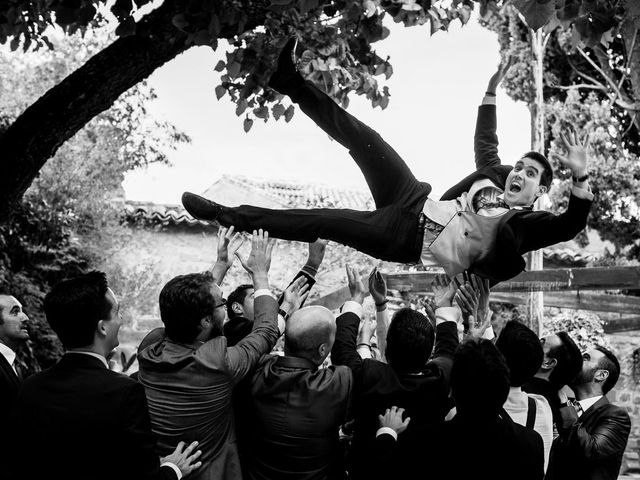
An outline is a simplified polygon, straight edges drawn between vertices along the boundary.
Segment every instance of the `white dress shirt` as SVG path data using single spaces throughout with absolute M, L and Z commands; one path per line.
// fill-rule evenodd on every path
M 2 354 L 5 358 L 14 371 L 15 372 L 17 376 L 18 374 L 15 368 L 15 364 L 16 354 L 11 348 L 4 344 L 0 342 L 0 354 Z

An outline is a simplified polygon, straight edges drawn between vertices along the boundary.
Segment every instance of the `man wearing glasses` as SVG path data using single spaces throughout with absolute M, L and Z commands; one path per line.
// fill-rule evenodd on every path
M 250 275 L 255 289 L 255 325 L 253 331 L 234 346 L 228 347 L 226 339 L 222 334 L 226 301 L 211 272 L 181 275 L 170 280 L 161 291 L 159 301 L 161 318 L 165 327 L 153 331 L 144 339 L 139 348 L 139 381 L 145 386 L 153 432 L 158 436 L 158 450 L 162 453 L 176 443 L 176 438 L 187 441 L 198 439 L 202 455 L 202 467 L 189 478 L 194 479 L 241 479 L 232 405 L 232 389 L 257 363 L 261 356 L 271 351 L 279 336 L 278 321 L 278 304 L 270 293 L 267 273 L 269 268 L 273 242 L 269 242 L 268 232 L 254 232 L 250 256 L 241 262 Z
M 560 413 L 563 421 L 558 426 L 560 435 L 554 442 L 546 479 L 614 480 L 617 478 L 630 431 L 630 418 L 625 409 L 609 403 L 606 395 L 615 385 L 620 375 L 620 365 L 614 354 L 604 347 L 595 347 L 583 353 L 583 368 L 570 385 L 576 397 L 576 402 L 570 402 L 564 390 L 559 391 L 561 404 Z

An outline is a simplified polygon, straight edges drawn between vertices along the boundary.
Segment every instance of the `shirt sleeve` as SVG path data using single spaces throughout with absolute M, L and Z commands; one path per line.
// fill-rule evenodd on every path
M 592 193 L 590 188 L 587 189 L 579 187 L 574 184 L 572 187 L 571 192 L 574 196 L 581 199 L 586 200 L 592 201 L 594 198 L 594 194 Z
M 482 105 L 496 105 L 496 97 L 494 96 L 485 95 L 482 100 L 481 106 Z
M 162 467 L 166 466 L 171 468 L 176 474 L 177 476 L 177 480 L 181 480 L 182 476 L 183 476 L 182 473 L 178 467 L 174 464 L 170 462 L 162 462 L 160 466 Z

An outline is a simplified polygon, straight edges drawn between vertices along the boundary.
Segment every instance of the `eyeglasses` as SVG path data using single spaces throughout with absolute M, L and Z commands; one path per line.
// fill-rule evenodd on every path
M 220 304 L 214 305 L 213 309 L 214 309 L 225 306 L 227 304 L 227 300 L 224 298 L 222 298 Z

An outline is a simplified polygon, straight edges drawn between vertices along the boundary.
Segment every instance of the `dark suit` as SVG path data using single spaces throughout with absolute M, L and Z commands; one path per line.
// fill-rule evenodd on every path
M 0 412 L 1 418 L 6 421 L 17 397 L 21 381 L 13 369 L 4 356 L 0 353 L 0 393 Z
M 615 480 L 618 476 L 624 452 L 630 432 L 630 419 L 628 413 L 622 408 L 609 403 L 606 397 L 602 397 L 579 417 L 572 405 L 561 407 L 562 424 L 559 428 L 560 436 L 555 440 L 552 448 L 547 478 L 554 480 Z
M 40 480 L 44 478 L 57 478 L 69 480 L 158 479 L 175 479 L 178 475 L 169 467 L 160 467 L 155 438 L 152 434 L 144 389 L 140 384 L 124 375 L 109 370 L 96 358 L 81 354 L 67 353 L 56 365 L 25 380 L 19 394 L 11 435 L 14 440 L 12 452 L 17 478 L 28 480 Z
M 441 426 L 446 415 L 452 406 L 449 396 L 449 377 L 453 360 L 453 355 L 458 343 L 457 327 L 455 322 L 444 322 L 436 327 L 436 341 L 432 359 L 425 366 L 420 374 L 405 374 L 396 372 L 389 364 L 370 359 L 362 360 L 356 350 L 356 340 L 360 319 L 355 313 L 343 313 L 337 320 L 336 338 L 331 355 L 332 363 L 338 365 L 345 365 L 351 368 L 354 378 L 354 432 L 351 453 L 352 472 L 355 478 L 369 478 L 375 474 L 378 464 L 370 455 L 375 442 L 375 433 L 378 427 L 378 416 L 391 406 L 403 407 L 411 420 L 408 428 L 399 441 L 399 448 L 411 448 L 409 445 L 425 441 L 422 439 L 427 431 L 427 438 L 433 438 L 432 434 Z
M 222 225 L 234 225 L 239 231 L 250 231 L 257 228 L 267 229 L 272 236 L 289 240 L 311 242 L 319 238 L 336 241 L 383 260 L 408 263 L 419 262 L 423 241 L 423 232 L 419 227 L 419 217 L 432 187 L 427 183 L 418 181 L 398 154 L 373 130 L 339 107 L 336 103 L 307 81 L 287 93 L 313 121 L 332 137 L 346 147 L 362 171 L 372 194 L 376 207 L 375 211 L 359 211 L 343 209 L 308 209 L 274 210 L 244 205 L 234 208 L 222 207 L 217 219 Z M 511 210 L 502 216 L 495 231 L 496 238 L 495 247 L 469 270 L 496 281 L 509 279 L 521 272 L 526 265 L 521 255 L 530 251 L 571 239 L 585 227 L 591 202 L 571 196 L 567 211 L 561 215 L 523 210 Z M 476 179 L 489 178 L 502 188 L 512 167 L 501 165 L 497 154 L 496 105 L 483 105 L 479 107 L 475 138 L 476 171 L 445 193 L 442 200 L 450 200 L 468 189 Z M 478 242 L 471 236 L 457 240 L 461 242 Z M 472 251 L 483 251 L 482 246 L 476 246 Z
M 252 332 L 232 347 L 228 347 L 225 336 L 218 336 L 205 342 L 195 341 L 189 344 L 176 343 L 164 335 L 164 329 L 157 329 L 149 333 L 140 345 L 138 358 L 140 367 L 138 379 L 145 387 L 153 429 L 158 438 L 159 449 L 162 454 L 166 454 L 178 440 L 193 441 L 197 440 L 202 451 L 202 466 L 190 475 L 190 480 L 216 480 L 222 478 L 229 480 L 242 478 L 237 446 L 232 397 L 233 386 L 253 370 L 262 356 L 271 351 L 279 335 L 277 323 L 277 302 L 267 294 L 255 298 L 255 316 L 256 326 Z
M 353 379 L 351 371 L 346 366 L 331 366 L 321 369 L 308 360 L 296 357 L 270 355 L 264 357 L 252 375 L 246 379 L 238 418 L 247 428 L 243 428 L 245 450 L 244 459 L 244 478 L 254 480 L 270 480 L 291 479 L 324 480 L 341 478 L 344 468 L 338 434 L 340 426 L 346 422 L 350 403 Z
M 393 478 L 411 479 L 458 480 L 482 479 L 501 480 L 541 480 L 544 476 L 544 464 L 543 441 L 537 432 L 515 423 L 509 419 L 498 419 L 494 421 L 481 423 L 469 423 L 456 416 L 453 420 L 446 422 L 438 432 L 434 441 L 428 442 L 429 436 L 435 436 L 432 432 L 423 432 L 411 446 L 403 445 L 402 439 L 406 432 L 399 435 L 399 441 L 394 441 L 392 435 L 385 434 L 378 436 L 372 455 L 378 468 L 378 474 L 372 477 L 382 480 Z

